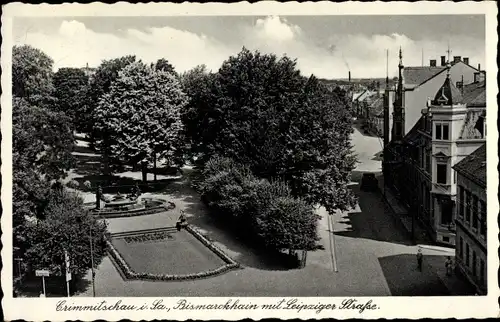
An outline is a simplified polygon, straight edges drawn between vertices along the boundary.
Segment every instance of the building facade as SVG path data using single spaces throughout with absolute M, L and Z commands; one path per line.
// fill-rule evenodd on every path
M 401 80 L 395 92 L 395 98 L 393 106 L 393 122 L 389 141 L 384 150 L 384 162 L 383 166 L 385 182 L 408 208 L 414 218 L 423 223 L 431 236 L 436 242 L 452 246 L 456 244 L 455 209 L 456 209 L 457 179 L 451 167 L 485 143 L 486 131 L 485 127 L 486 105 L 485 82 L 479 75 L 475 76 L 473 83 L 466 85 L 461 81 L 455 85 L 452 80 L 451 71 L 453 67 L 450 63 L 445 71 L 445 78 L 442 84 L 434 89 L 434 98 L 421 102 L 420 117 L 414 125 L 407 132 L 405 122 L 407 98 L 404 94 L 404 84 Z M 400 61 L 400 76 L 404 67 Z M 389 135 L 384 132 L 384 139 Z M 389 109 L 386 99 L 386 110 Z M 387 119 L 388 111 L 384 111 Z M 390 130 L 385 126 L 385 132 Z
M 487 294 L 487 215 L 486 172 L 486 145 L 484 144 L 463 160 L 453 167 L 456 172 L 458 189 L 456 219 L 456 236 L 457 240 L 456 249 L 456 267 L 476 288 L 478 294 Z

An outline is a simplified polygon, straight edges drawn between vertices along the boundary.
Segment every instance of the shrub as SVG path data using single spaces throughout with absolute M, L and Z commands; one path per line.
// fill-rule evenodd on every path
M 74 189 L 78 189 L 80 185 L 79 186 L 79 182 L 75 180 L 71 180 L 66 184 L 68 188 Z
M 222 213 L 233 220 L 237 224 L 231 226 L 240 228 L 239 233 L 256 244 L 274 250 L 286 249 L 291 250 L 310 250 L 314 248 L 318 240 L 317 231 L 317 222 L 319 218 L 314 212 L 312 205 L 302 199 L 293 197 L 291 190 L 284 182 L 277 180 L 271 182 L 265 179 L 260 179 L 251 174 L 248 168 L 229 159 L 221 157 L 216 157 L 208 161 L 203 172 L 204 179 L 201 185 L 202 197 L 210 208 L 215 212 Z

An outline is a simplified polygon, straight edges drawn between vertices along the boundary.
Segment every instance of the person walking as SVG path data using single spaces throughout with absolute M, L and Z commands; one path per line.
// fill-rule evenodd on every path
M 419 248 L 417 254 L 417 262 L 419 271 L 422 271 L 423 256 L 421 248 Z
M 446 274 L 447 276 L 451 276 L 452 274 L 453 263 L 450 256 L 448 256 L 446 261 L 445 264 L 446 270 Z

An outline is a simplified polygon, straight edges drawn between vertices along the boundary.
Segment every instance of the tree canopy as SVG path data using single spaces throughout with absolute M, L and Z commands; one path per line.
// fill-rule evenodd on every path
M 278 58 L 274 55 L 266 55 L 244 49 L 238 55 L 229 58 L 215 75 L 213 81 L 197 71 L 198 78 L 208 79 L 209 94 L 204 88 L 199 95 L 192 98 L 189 113 L 195 115 L 185 118 L 194 123 L 187 127 L 193 129 L 200 128 L 204 130 L 191 130 L 191 137 L 203 151 L 203 159 L 206 160 L 214 155 L 222 155 L 249 166 L 254 174 L 262 178 L 274 179 L 279 177 L 289 184 L 295 196 L 300 196 L 312 204 L 322 204 L 330 211 L 337 209 L 345 209 L 353 205 L 354 197 L 347 187 L 355 161 L 351 151 L 350 138 L 351 128 L 349 107 L 341 93 L 337 91 L 330 91 L 313 76 L 306 78 L 301 76 L 295 61 L 287 57 Z
M 50 104 L 54 90 L 52 81 L 53 73 L 52 69 L 53 65 L 53 59 L 40 50 L 27 45 L 21 46 L 14 46 L 12 54 L 12 96 L 26 99 L 28 102 L 40 105 L 43 104 Z
M 88 116 L 86 108 L 88 91 L 89 78 L 82 69 L 76 68 L 60 68 L 54 75 L 54 79 L 53 79 L 55 90 L 54 95 L 57 99 L 57 109 L 70 117 L 73 123 L 78 130 L 82 130 Z
M 153 162 L 156 155 L 160 158 L 166 159 L 175 164 L 180 163 L 178 149 L 183 146 L 180 141 L 182 133 L 182 124 L 180 118 L 180 111 L 187 103 L 187 97 L 183 92 L 178 81 L 171 73 L 154 69 L 140 61 L 126 66 L 111 86 L 109 92 L 103 95 L 95 111 L 97 120 L 96 125 L 99 131 L 108 133 L 113 143 L 110 147 L 111 155 L 128 162 L 137 162 L 145 160 Z

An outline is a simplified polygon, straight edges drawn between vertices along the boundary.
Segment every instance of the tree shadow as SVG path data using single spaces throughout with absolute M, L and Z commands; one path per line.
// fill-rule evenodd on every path
M 431 255 L 425 255 L 423 259 L 422 272 L 418 268 L 416 257 L 414 254 L 401 254 L 379 258 L 379 262 L 391 292 L 395 296 L 451 296 L 450 291 L 443 282 L 433 267 L 428 264 L 432 263 L 443 266 L 447 256 Z M 475 293 L 472 287 L 461 281 L 457 281 L 454 285 L 453 290 L 454 295 L 472 295 Z M 456 279 L 459 277 L 446 277 L 452 279 Z
M 350 185 L 350 188 L 357 197 L 358 202 L 355 208 L 347 212 L 339 222 L 349 227 L 349 228 L 336 232 L 337 235 L 354 238 L 360 238 L 406 245 L 413 245 L 413 243 L 399 222 L 393 216 L 390 209 L 383 200 L 382 196 L 378 190 L 371 192 L 360 190 L 360 183 L 363 172 L 353 171 L 352 178 L 354 184 Z

